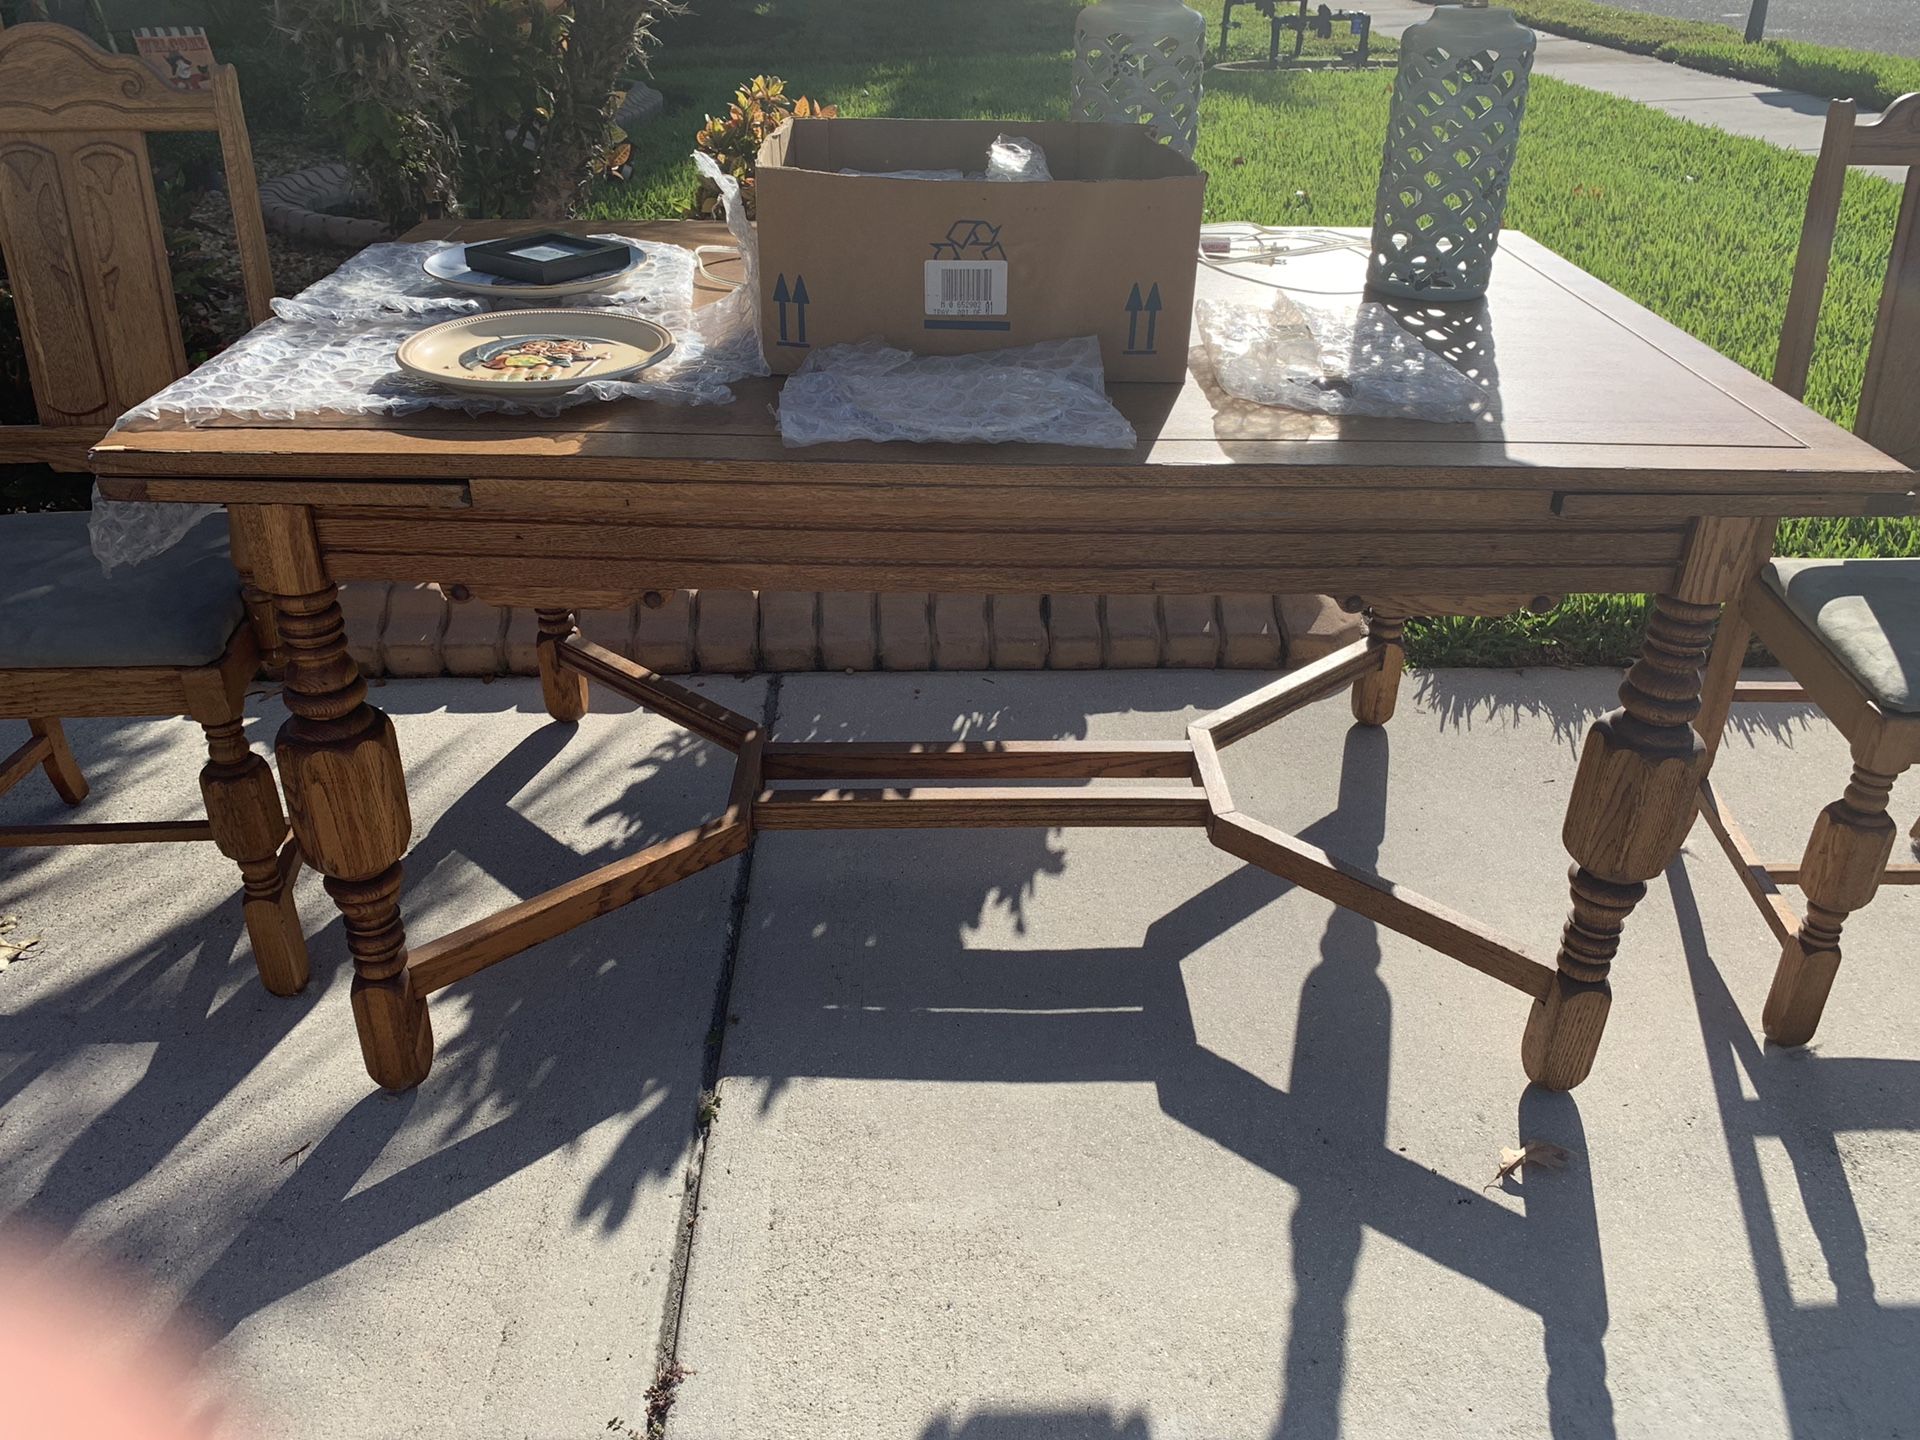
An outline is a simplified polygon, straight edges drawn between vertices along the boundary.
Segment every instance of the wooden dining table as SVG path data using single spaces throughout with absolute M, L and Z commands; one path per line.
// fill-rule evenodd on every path
M 450 412 L 116 430 L 92 453 L 102 495 L 121 501 L 208 501 L 228 508 L 237 564 L 271 606 L 289 713 L 276 747 L 298 846 L 344 915 L 356 1022 L 369 1075 L 391 1090 L 418 1084 L 433 1060 L 428 995 L 745 850 L 760 830 L 1106 825 L 1191 827 L 1231 854 L 1407 935 L 1532 998 L 1520 1053 L 1530 1079 L 1563 1090 L 1588 1076 L 1610 1007 L 1609 973 L 1629 914 L 1684 841 L 1731 702 L 1744 642 L 1710 652 L 1719 613 L 1768 559 L 1778 516 L 1910 514 L 1914 474 L 1533 240 L 1508 231 L 1484 301 L 1436 306 L 1391 302 L 1397 324 L 1481 385 L 1484 412 L 1470 424 L 1338 416 L 1255 405 L 1226 396 L 1197 361 L 1182 384 L 1110 386 L 1139 439 L 1127 452 L 1037 445 L 781 444 L 775 379 L 740 382 L 731 406 L 678 406 L 629 400 L 576 407 L 551 418 Z M 691 587 L 907 593 L 1327 593 L 1367 615 L 1367 636 L 1152 744 L 1069 741 L 779 742 L 752 720 L 579 636 L 574 611 Z M 1572 863 L 1570 912 L 1549 959 L 1369 869 L 1346 862 L 1237 808 L 1220 760 L 1224 749 L 1307 703 L 1347 692 L 1357 722 L 1379 726 L 1394 713 L 1408 616 L 1507 613 L 1577 591 L 1653 595 L 1643 647 L 1610 711 L 1587 734 L 1562 831 Z M 556 722 L 578 719 L 591 681 L 636 700 L 736 757 L 727 803 L 716 819 L 420 945 L 408 942 L 398 902 L 411 825 L 401 750 L 349 655 L 336 585 L 356 580 L 438 582 L 456 596 L 537 610 L 542 696 Z M 1365 255 L 1356 247 L 1267 267 L 1201 268 L 1200 296 L 1254 300 L 1282 282 L 1303 293 L 1358 291 Z M 689 246 L 727 242 L 722 228 L 688 221 L 576 227 Z M 407 239 L 490 239 L 526 226 L 451 222 L 417 228 Z

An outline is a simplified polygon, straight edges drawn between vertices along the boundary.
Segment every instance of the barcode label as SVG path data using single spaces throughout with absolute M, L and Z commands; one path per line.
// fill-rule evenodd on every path
M 925 261 L 925 313 L 930 316 L 1000 316 L 1008 314 L 1008 261 Z

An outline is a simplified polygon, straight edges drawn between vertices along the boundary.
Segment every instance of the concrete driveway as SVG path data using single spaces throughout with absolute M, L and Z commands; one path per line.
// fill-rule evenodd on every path
M 1900 1435 L 1920 1412 L 1920 987 L 1910 983 L 1917 895 L 1890 890 L 1848 928 L 1849 958 L 1815 1047 L 1774 1053 L 1753 1038 L 1774 947 L 1703 827 L 1630 924 L 1607 1040 L 1592 1078 L 1569 1097 L 1529 1090 L 1517 1062 L 1524 997 L 1170 830 L 767 835 L 754 852 L 436 996 L 437 1068 L 409 1097 L 370 1094 L 349 1024 L 340 926 L 311 876 L 300 889 L 316 961 L 308 995 L 276 1001 L 256 988 L 225 863 L 206 848 L 12 852 L 0 860 L 0 910 L 43 939 L 0 977 L 0 1210 L 72 1253 L 105 1258 L 143 1277 L 145 1318 L 191 1320 L 210 1371 L 262 1436 L 644 1436 L 650 1386 L 667 1373 L 675 1440 L 880 1436 L 917 1440 L 1194 1440 L 1246 1436 Z M 1558 825 L 1583 727 L 1611 698 L 1612 674 L 1454 671 L 1412 677 L 1386 731 L 1353 730 L 1339 702 L 1298 714 L 1230 754 L 1241 805 L 1550 951 L 1566 904 Z M 381 686 L 415 782 L 408 918 L 422 938 L 705 816 L 726 784 L 707 748 L 609 701 L 574 730 L 544 724 L 530 682 L 419 681 Z M 1159 737 L 1259 681 L 1246 673 L 832 675 L 700 682 L 790 738 Z M 1770 853 L 1796 854 L 1814 812 L 1844 781 L 1845 745 L 1804 707 L 1743 710 L 1718 772 L 1741 817 Z M 87 721 L 71 728 L 107 818 L 190 815 L 198 736 L 186 725 Z M 1537 1138 L 1566 1148 L 1570 1162 L 1495 1182 L 1500 1148 Z M 0 802 L 0 819 L 51 818 L 58 808 L 32 780 Z

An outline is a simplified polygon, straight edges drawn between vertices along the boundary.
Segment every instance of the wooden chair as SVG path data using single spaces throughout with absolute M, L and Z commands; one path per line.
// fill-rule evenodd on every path
M 1799 865 L 1762 861 L 1709 785 L 1703 787 L 1703 813 L 1783 947 L 1762 1019 L 1766 1035 L 1778 1044 L 1801 1045 L 1813 1036 L 1841 960 L 1840 935 L 1848 915 L 1867 904 L 1882 882 L 1920 883 L 1920 864 L 1888 865 L 1897 830 L 1887 813 L 1888 794 L 1897 776 L 1920 759 L 1920 558 L 1841 560 L 1774 560 L 1761 570 L 1716 645 L 1711 669 L 1733 681 L 1751 630 L 1795 677 L 1793 684 L 1734 684 L 1735 700 L 1813 700 L 1850 741 L 1854 764 L 1845 792 L 1820 814 Z M 1876 119 L 1860 122 L 1849 100 L 1832 104 L 1811 190 L 1773 382 L 1796 398 L 1804 391 L 1847 166 L 1866 163 L 1909 167 L 1855 424 L 1857 434 L 1909 466 L 1920 467 L 1920 92 L 1902 97 Z M 1781 883 L 1798 884 L 1806 896 L 1806 916 L 1800 918 L 1777 889 Z
M 139 58 L 107 54 L 77 30 L 50 23 L 28 23 L 0 31 L 0 242 L 19 317 L 39 425 L 0 427 L 0 463 L 37 462 L 84 472 L 87 452 L 119 415 L 186 373 L 187 367 L 145 136 L 161 132 L 215 131 L 220 138 L 248 312 L 254 324 L 270 318 L 273 283 L 250 146 L 234 68 L 216 65 L 206 92 L 175 91 Z
M 257 321 L 270 314 L 272 284 L 248 141 L 232 67 L 216 67 L 208 93 L 175 92 L 139 59 L 108 55 L 75 29 L 37 22 L 0 31 L 0 240 L 21 323 L 40 425 L 0 428 L 0 463 L 35 461 L 84 471 L 87 452 L 118 415 L 187 371 L 144 135 L 152 132 L 210 130 L 221 136 L 250 315 Z M 243 872 L 245 917 L 262 979 L 274 993 L 295 994 L 308 980 L 307 954 L 290 889 L 299 863 L 271 771 L 243 737 L 242 702 L 272 635 L 251 623 L 222 517 L 205 520 L 176 548 L 109 581 L 90 551 L 85 513 L 0 516 L 0 720 L 25 719 L 31 738 L 0 763 L 0 793 L 42 766 L 62 800 L 77 806 L 89 792 L 56 717 L 185 715 L 204 726 L 211 757 L 201 776 L 208 818 L 202 822 L 0 826 L 0 846 L 211 839 Z
M 274 994 L 297 994 L 308 981 L 308 957 L 291 887 L 300 865 L 272 772 L 243 736 L 243 703 L 263 656 L 230 558 L 225 516 L 207 517 L 177 546 L 123 574 L 107 578 L 92 555 L 84 511 L 6 516 L 0 529 L 7 565 L 0 586 L 0 720 L 27 720 L 31 738 L 0 762 L 0 794 L 41 766 L 62 800 L 79 806 L 90 789 L 64 737 L 60 716 L 189 716 L 204 727 L 210 758 L 200 775 L 207 820 L 0 826 L 0 847 L 210 840 L 239 866 L 244 882 L 244 915 L 262 981 Z

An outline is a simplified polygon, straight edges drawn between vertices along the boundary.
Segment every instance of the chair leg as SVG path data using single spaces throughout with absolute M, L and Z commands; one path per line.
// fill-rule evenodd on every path
M 90 785 L 77 763 L 66 738 L 60 720 L 51 717 L 30 719 L 28 723 L 33 734 L 50 742 L 50 752 L 42 765 L 52 785 L 62 800 L 70 806 L 79 806 L 90 794 Z
M 1351 706 L 1354 719 L 1361 723 L 1375 726 L 1384 725 L 1394 714 L 1404 664 L 1403 633 L 1405 617 L 1382 615 L 1370 609 L 1367 613 L 1367 637 L 1370 645 L 1384 651 L 1382 667 L 1377 671 L 1370 672 L 1354 682 L 1351 693 Z
M 279 854 L 288 834 L 288 825 L 271 770 L 245 739 L 242 720 L 238 718 L 204 724 L 211 759 L 202 771 L 201 786 L 216 845 L 240 868 L 244 884 L 243 913 L 262 982 L 271 993 L 289 997 L 303 990 L 309 979 L 308 953 L 292 891 L 293 870 L 283 870 Z
M 537 651 L 542 694 L 546 709 L 553 719 L 564 722 L 578 721 L 588 708 L 588 683 L 584 676 L 563 668 L 558 662 L 555 652 L 559 644 L 575 632 L 575 616 L 571 609 L 536 609 L 538 634 Z
M 1883 774 L 1857 762 L 1843 796 L 1823 810 L 1810 837 L 1801 866 L 1801 885 L 1807 899 L 1806 914 L 1796 934 L 1785 943 L 1763 1012 L 1763 1027 L 1769 1039 L 1780 1045 L 1804 1045 L 1815 1032 L 1841 959 L 1840 936 L 1846 917 L 1872 900 L 1889 859 L 1898 829 L 1885 811 L 1895 775 Z

